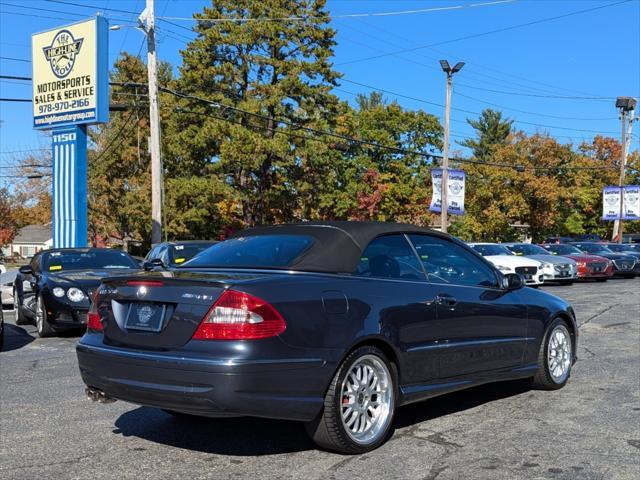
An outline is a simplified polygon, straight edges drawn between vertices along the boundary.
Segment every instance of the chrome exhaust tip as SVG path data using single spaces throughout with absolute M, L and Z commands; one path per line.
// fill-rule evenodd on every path
M 102 391 L 98 389 L 91 387 L 85 387 L 85 393 L 88 399 L 92 401 L 97 402 L 104 404 L 112 403 L 117 400 L 113 398 L 108 396 Z

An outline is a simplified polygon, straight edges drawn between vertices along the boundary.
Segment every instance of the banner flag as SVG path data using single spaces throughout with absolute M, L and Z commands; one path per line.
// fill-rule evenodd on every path
M 640 220 L 640 185 L 623 186 L 623 220 Z
M 608 186 L 603 188 L 603 213 L 602 220 L 609 221 L 618 220 L 620 217 L 620 187 L 616 186 Z
M 464 215 L 465 179 L 465 172 L 461 170 L 449 169 L 448 174 L 448 208 L 447 210 L 449 214 Z M 437 213 L 441 212 L 442 204 L 441 194 L 442 180 L 442 169 L 436 168 L 431 170 L 432 176 L 432 198 L 429 210 Z

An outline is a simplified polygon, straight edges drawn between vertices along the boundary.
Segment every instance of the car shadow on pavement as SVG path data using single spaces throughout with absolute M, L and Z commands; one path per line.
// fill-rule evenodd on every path
M 251 456 L 290 453 L 315 449 L 318 447 L 307 437 L 302 423 L 298 422 L 245 417 L 229 418 L 175 417 L 158 409 L 146 407 L 140 407 L 122 414 L 116 421 L 113 433 L 127 437 L 134 436 L 150 441 L 179 448 L 220 455 Z M 400 408 L 396 415 L 394 428 L 398 429 L 424 422 L 434 418 L 466 410 L 486 403 L 524 393 L 530 390 L 530 381 L 511 381 L 486 385 L 446 395 Z
M 116 421 L 113 433 L 137 437 L 154 442 L 179 448 L 220 455 L 249 456 L 291 453 L 315 449 L 316 447 L 307 436 L 302 423 L 298 422 L 245 417 L 227 418 L 175 417 L 158 409 L 146 407 L 140 407 L 122 414 Z
M 394 427 L 397 429 L 407 427 L 439 417 L 468 410 L 487 403 L 525 393 L 531 390 L 531 380 L 521 380 L 498 382 L 479 386 L 440 396 L 424 401 L 401 407 L 396 414 Z
M 18 326 L 11 324 L 5 322 L 4 343 L 0 348 L 0 351 L 6 352 L 19 349 L 27 345 L 35 340 L 35 337 L 28 333 L 27 330 Z

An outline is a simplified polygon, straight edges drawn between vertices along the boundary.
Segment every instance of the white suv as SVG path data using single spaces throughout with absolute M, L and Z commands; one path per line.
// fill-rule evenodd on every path
M 543 262 L 515 255 L 503 245 L 492 243 L 468 243 L 475 251 L 482 255 L 504 274 L 511 273 L 516 273 L 522 275 L 527 285 L 533 286 L 537 286 L 544 283 L 544 266 Z

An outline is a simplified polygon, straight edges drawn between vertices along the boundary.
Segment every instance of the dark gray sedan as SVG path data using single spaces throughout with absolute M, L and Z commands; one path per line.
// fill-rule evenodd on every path
M 303 421 L 311 437 L 320 447 L 347 453 L 361 453 L 378 447 L 391 433 L 396 407 L 487 382 L 529 378 L 537 388 L 558 389 L 566 384 L 574 362 L 578 335 L 573 309 L 562 299 L 524 286 L 519 274 L 503 275 L 465 244 L 447 235 L 409 225 L 389 223 L 329 222 L 274 226 L 246 230 L 214 246 L 173 271 L 153 272 L 103 279 L 89 313 L 87 331 L 77 346 L 79 368 L 90 398 L 104 402 L 118 399 L 163 409 L 175 415 L 228 416 L 252 416 Z

